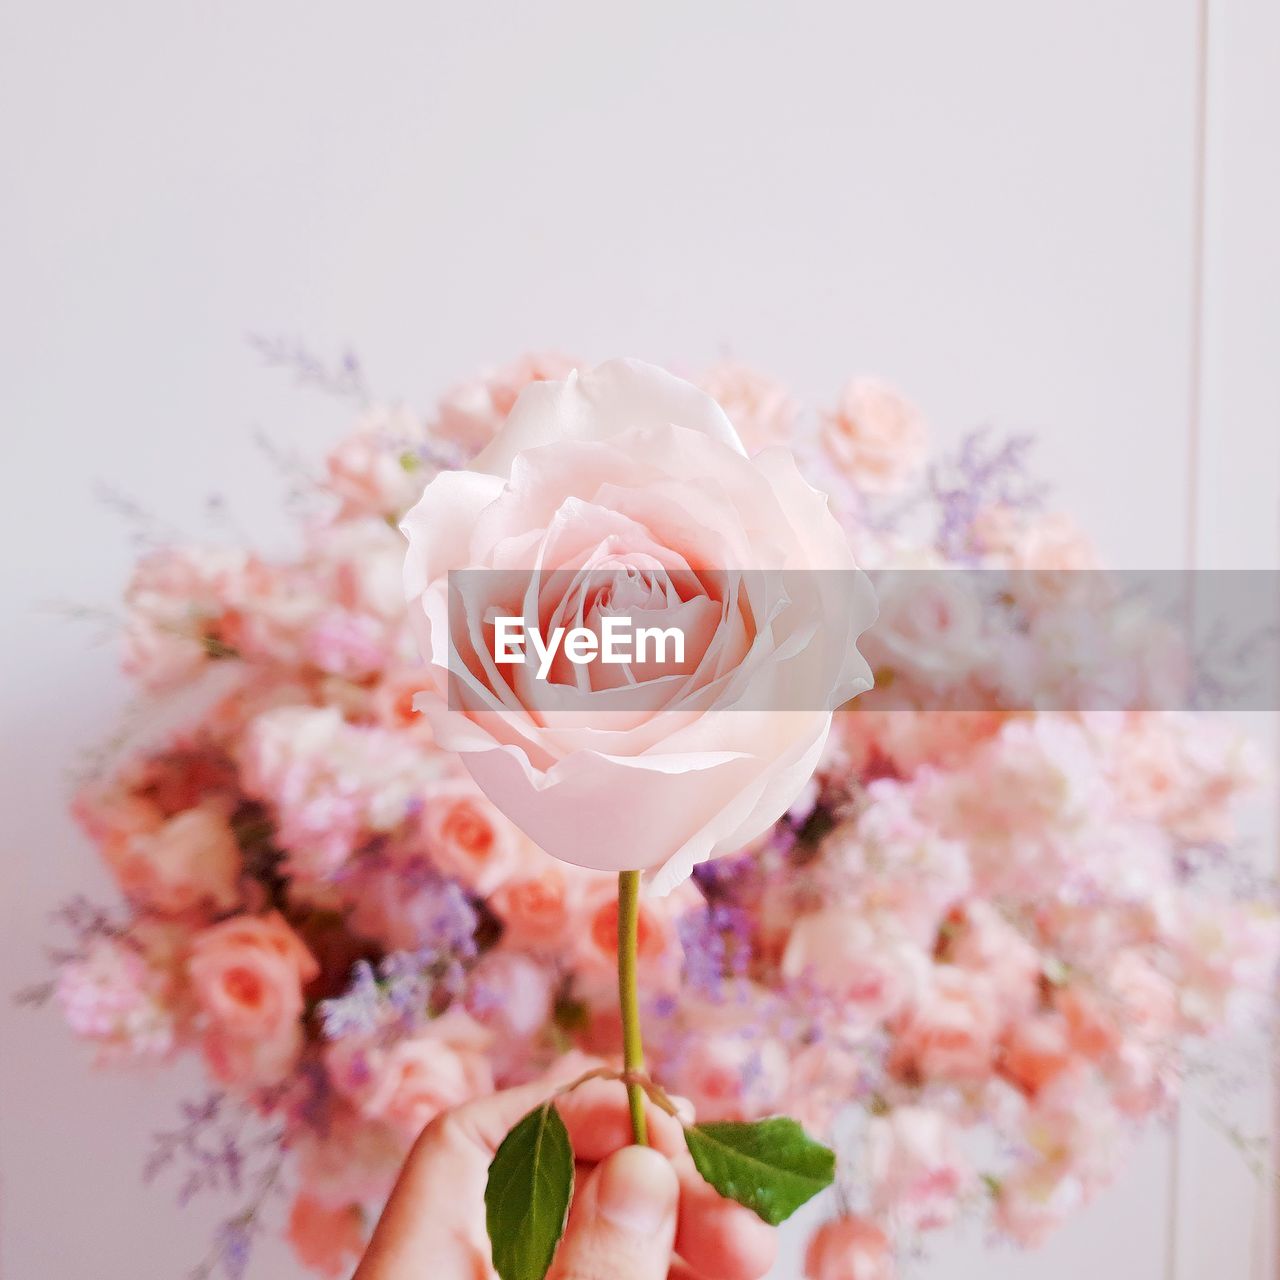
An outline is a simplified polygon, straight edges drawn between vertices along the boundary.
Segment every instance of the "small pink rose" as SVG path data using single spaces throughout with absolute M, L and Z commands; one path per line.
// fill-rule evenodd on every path
M 842 908 L 833 907 L 801 917 L 795 922 L 780 964 L 785 978 L 809 984 L 839 999 L 850 1022 L 865 1030 L 895 1016 L 913 997 L 926 976 L 927 961 L 919 948 L 889 920 L 858 918 Z
M 404 406 L 379 406 L 370 410 L 361 418 L 353 432 L 336 446 L 327 458 L 328 488 L 343 501 L 343 515 L 349 518 L 363 515 L 398 516 L 420 495 L 425 479 L 416 453 L 424 438 L 423 424 Z
M 548 858 L 542 858 L 529 868 L 530 873 L 505 881 L 492 895 L 489 903 L 504 925 L 504 941 L 514 947 L 554 953 L 568 942 L 572 924 L 577 917 L 578 903 L 588 881 L 582 874 Z
M 769 377 L 735 361 L 722 361 L 704 372 L 697 380 L 698 386 L 720 404 L 737 430 L 748 453 L 753 454 L 772 446 L 789 444 L 795 429 L 800 409 L 786 387 Z
M 302 1042 L 303 986 L 319 974 L 318 966 L 308 949 L 277 913 L 261 917 L 238 916 L 197 933 L 190 947 L 187 972 L 195 1000 L 205 1024 L 205 1053 L 215 1074 L 221 1079 L 263 1084 L 283 1078 L 294 1065 Z
M 1060 1014 L 1050 1013 L 1034 1017 L 1017 1019 L 1009 1027 L 1001 1050 L 999 1064 L 1001 1073 L 1027 1095 L 1034 1096 L 1069 1069 L 1074 1061 L 1070 1025 Z
M 823 418 L 822 441 L 830 457 L 855 487 L 870 493 L 887 493 L 901 489 L 922 464 L 927 452 L 927 436 L 921 416 L 898 392 L 871 378 L 856 378 L 847 385 L 835 410 Z
M 325 1053 L 326 1066 L 336 1089 L 353 1100 L 366 1118 L 386 1122 L 407 1137 L 415 1136 L 440 1113 L 493 1090 L 494 1082 L 487 1051 L 491 1043 L 491 1036 L 467 1015 L 451 1012 L 432 1022 L 422 1031 L 388 1046 L 349 1039 L 332 1042 Z
M 890 573 L 882 579 L 878 589 L 879 614 L 875 626 L 868 632 L 864 646 L 869 661 L 877 671 L 890 670 L 899 676 L 932 689 L 956 688 L 972 673 L 993 661 L 993 643 L 987 632 L 985 605 L 973 581 L 950 570 L 930 571 Z
M 423 798 L 421 829 L 431 861 L 444 874 L 455 878 L 479 895 L 491 894 L 522 867 L 525 855 L 524 838 L 485 796 L 468 780 L 442 781 L 429 788 Z
M 967 1083 L 981 1081 L 992 1069 L 1001 1019 L 994 991 L 985 977 L 950 965 L 936 965 L 930 979 L 899 1022 L 892 1063 L 899 1074 L 931 1082 Z
M 612 986 L 617 965 L 618 900 L 616 882 L 609 876 L 593 877 L 585 887 L 579 900 L 573 932 L 574 952 L 580 976 L 586 985 L 603 986 L 616 1001 Z M 637 962 L 645 990 L 672 983 L 678 978 L 682 955 L 675 922 L 679 913 L 696 902 L 697 895 L 683 888 L 666 898 L 641 897 L 638 910 L 637 941 Z
M 1018 1019 L 1028 1014 L 1038 1000 L 1043 961 L 1040 951 L 991 902 L 976 900 L 969 903 L 955 926 L 947 953 L 948 960 L 962 968 L 983 975 L 988 979 L 1005 1015 Z
M 524 388 L 534 382 L 564 379 L 581 363 L 556 351 L 525 355 L 508 365 L 481 377 L 454 387 L 440 400 L 433 434 L 457 446 L 467 455 L 486 446 L 502 426 Z
M 158 911 L 172 914 L 202 906 L 225 912 L 240 903 L 238 883 L 242 862 L 240 847 L 222 806 L 207 802 L 172 816 L 156 828 L 118 836 L 105 842 L 104 853 L 126 894 Z

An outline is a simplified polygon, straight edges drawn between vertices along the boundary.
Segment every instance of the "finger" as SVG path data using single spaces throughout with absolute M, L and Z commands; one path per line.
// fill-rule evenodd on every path
M 646 1101 L 650 1144 L 673 1160 L 682 1188 L 676 1251 L 694 1271 L 718 1280 L 757 1280 L 769 1270 L 776 1253 L 776 1233 L 748 1209 L 723 1198 L 700 1177 L 687 1152 L 679 1121 Z M 633 1142 L 625 1086 L 617 1080 L 590 1081 L 558 1101 L 578 1162 L 597 1162 Z M 673 1099 L 678 1108 L 692 1109 L 681 1099 Z
M 443 1117 L 444 1123 L 431 1125 L 424 1132 L 422 1142 L 429 1147 L 433 1137 L 470 1141 L 485 1158 L 486 1165 L 509 1131 L 523 1118 L 554 1094 L 557 1089 L 581 1076 L 590 1064 L 583 1056 L 567 1055 L 536 1081 L 500 1092 L 459 1106 Z
M 759 1280 L 773 1265 L 777 1249 L 776 1231 L 745 1207 L 722 1197 L 698 1173 L 690 1157 L 685 1154 L 673 1160 L 681 1188 L 679 1226 L 675 1245 L 676 1253 L 694 1271 L 715 1280 Z
M 457 1204 L 482 1205 L 489 1161 L 512 1126 L 552 1095 L 556 1088 L 582 1074 L 582 1062 L 576 1059 L 562 1062 L 543 1079 L 459 1107 L 428 1125 L 409 1154 L 379 1220 L 358 1274 L 361 1280 L 422 1274 L 458 1275 L 485 1274 L 487 1250 L 482 1217 L 457 1213 Z
M 630 1114 L 625 1086 L 620 1081 L 596 1080 L 583 1085 L 559 1100 L 558 1107 L 567 1129 L 577 1159 L 596 1163 L 633 1142 Z M 650 1144 L 670 1157 L 685 1150 L 679 1122 L 646 1099 L 645 1107 Z
M 669 1160 L 655 1149 L 631 1146 L 611 1154 L 589 1178 L 571 1213 L 569 1225 L 549 1274 L 551 1280 L 666 1280 L 671 1265 L 679 1191 L 677 1176 Z

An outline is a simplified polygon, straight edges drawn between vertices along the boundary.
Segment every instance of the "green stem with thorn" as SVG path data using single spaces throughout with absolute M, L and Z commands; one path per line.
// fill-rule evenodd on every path
M 640 871 L 624 871 L 619 874 L 617 941 L 619 998 L 623 1029 L 625 1072 L 632 1077 L 644 1074 L 644 1057 L 638 1005 L 637 955 L 640 879 Z M 633 1079 L 628 1081 L 627 1088 L 633 1136 L 636 1145 L 648 1145 L 644 1087 Z

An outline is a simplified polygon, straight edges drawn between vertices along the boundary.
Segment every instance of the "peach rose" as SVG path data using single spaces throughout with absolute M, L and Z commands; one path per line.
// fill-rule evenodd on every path
M 835 411 L 823 416 L 822 441 L 829 456 L 856 487 L 871 493 L 885 493 L 899 490 L 923 463 L 927 450 L 927 438 L 923 422 L 915 408 L 889 386 L 870 378 L 856 378 L 845 387 Z
M 424 1031 L 388 1046 L 345 1039 L 332 1043 L 325 1052 L 326 1067 L 336 1090 L 352 1099 L 366 1118 L 385 1122 L 407 1137 L 416 1136 L 437 1114 L 494 1090 L 494 1081 L 487 1053 L 492 1037 L 466 1014 L 451 1012 L 430 1023 Z
M 467 780 L 441 782 L 433 786 L 423 798 L 421 829 L 433 864 L 445 874 L 454 877 L 481 896 L 491 893 L 515 873 L 522 863 L 523 838 L 504 816 Z
M 424 439 L 423 424 L 405 406 L 376 406 L 367 411 L 358 422 L 355 431 L 339 443 L 327 458 L 328 488 L 342 500 L 346 517 L 369 513 L 381 516 L 397 516 L 416 500 L 422 490 L 423 478 L 417 452 Z
M 915 1075 L 926 1081 L 977 1082 L 987 1075 L 992 1068 L 1001 1021 L 994 991 L 984 977 L 953 966 L 935 965 L 931 981 L 900 1022 L 894 1054 L 898 1074 Z
M 546 859 L 539 859 L 534 874 L 508 880 L 490 897 L 489 904 L 504 925 L 504 941 L 517 948 L 545 952 L 556 952 L 566 943 L 579 899 L 586 886 L 584 878 L 562 864 Z
M 846 1215 L 822 1224 L 811 1238 L 805 1255 L 804 1274 L 807 1280 L 893 1280 L 895 1269 L 891 1245 L 884 1231 L 872 1222 L 853 1215 Z
M 1000 1072 L 1029 1096 L 1034 1096 L 1069 1069 L 1073 1061 L 1070 1026 L 1062 1014 L 1051 1013 L 1032 1018 L 1016 1020 L 1011 1026 L 1005 1038 L 1000 1057 Z
M 277 1082 L 291 1071 L 302 1043 L 303 986 L 319 974 L 318 965 L 304 944 L 277 913 L 260 917 L 238 916 L 204 930 L 193 939 L 187 964 L 188 978 L 204 1023 L 204 1053 L 216 1078 L 228 1082 L 258 1085 Z
M 578 976 L 587 984 L 598 982 L 606 988 L 612 1001 L 617 999 L 613 989 L 617 965 L 618 898 L 615 881 L 604 877 L 591 879 L 581 894 L 572 936 Z M 699 895 L 688 890 L 679 890 L 663 900 L 645 895 L 639 903 L 637 927 L 637 964 L 646 988 L 673 981 L 678 976 L 683 954 L 677 933 L 676 921 L 680 913 L 700 901 Z
M 521 391 L 532 382 L 565 378 L 581 363 L 556 351 L 526 355 L 502 368 L 452 388 L 440 401 L 434 434 L 471 453 L 488 444 L 514 406 Z
M 958 967 L 986 975 L 1005 1015 L 1013 1017 L 1022 1017 L 1029 1013 L 1038 1000 L 1043 958 L 1035 946 L 989 902 L 976 900 L 967 905 L 948 950 L 948 959 Z
M 214 803 L 206 803 L 177 814 L 154 827 L 107 838 L 102 850 L 125 894 L 161 913 L 174 914 L 202 906 L 225 912 L 239 904 L 238 880 L 241 868 L 240 848 L 223 809 Z
M 705 371 L 698 381 L 700 387 L 719 403 L 739 433 L 748 452 L 754 454 L 767 447 L 787 444 L 794 431 L 798 416 L 798 406 L 783 385 L 749 367 L 733 361 L 722 361 Z
M 830 727 L 831 708 L 870 686 L 870 674 L 854 643 L 875 613 L 870 587 L 857 570 L 843 531 L 784 450 L 770 449 L 749 460 L 721 408 L 701 391 L 653 367 L 625 360 L 525 388 L 498 436 L 463 470 L 438 475 L 401 525 L 409 540 L 404 580 L 430 683 L 420 699 L 442 748 L 456 752 L 488 797 L 541 847 L 564 861 L 601 870 L 645 869 L 656 892 L 667 892 L 706 859 L 743 848 L 787 810 L 814 770 Z M 494 618 L 517 617 L 539 636 L 557 624 L 603 633 L 606 618 L 621 614 L 646 627 L 675 628 L 686 642 L 684 657 L 613 665 L 560 661 L 540 678 L 538 662 L 499 666 Z M 840 570 L 839 590 L 812 570 Z

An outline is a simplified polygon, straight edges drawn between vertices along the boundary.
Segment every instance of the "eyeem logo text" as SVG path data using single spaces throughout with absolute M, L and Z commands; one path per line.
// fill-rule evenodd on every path
M 650 661 L 683 663 L 685 650 L 683 631 L 679 628 L 635 627 L 631 618 L 619 615 L 602 618 L 600 634 L 586 627 L 555 627 L 545 639 L 536 628 L 528 629 L 523 618 L 516 616 L 499 616 L 494 619 L 495 631 L 494 657 L 498 664 L 524 665 L 530 651 L 538 661 L 537 678 L 545 681 L 557 654 L 563 648 L 564 656 L 576 665 L 587 665 L 595 661 L 616 665 Z M 672 649 L 671 658 L 667 656 L 669 642 Z M 648 657 L 652 646 L 653 658 Z

